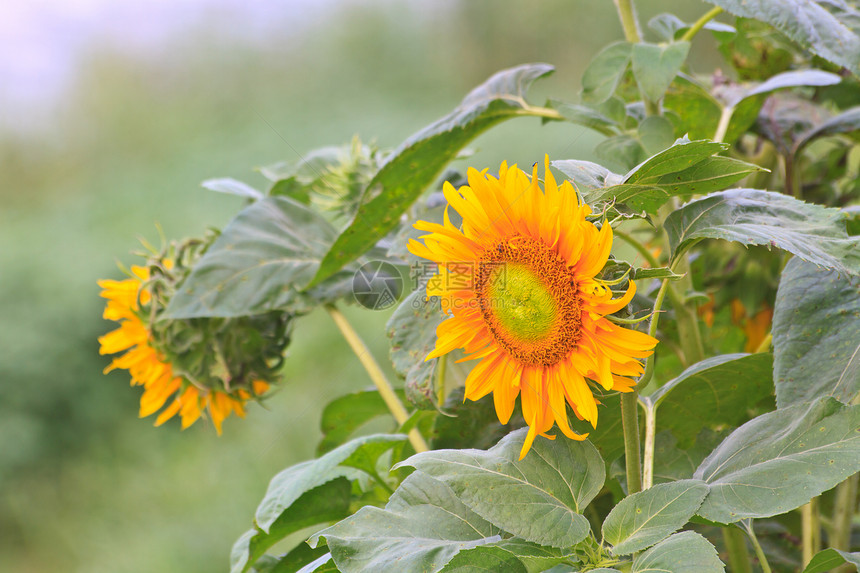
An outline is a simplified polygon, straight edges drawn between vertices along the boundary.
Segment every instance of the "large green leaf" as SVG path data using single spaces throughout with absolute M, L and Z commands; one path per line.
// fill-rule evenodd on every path
M 632 44 L 625 42 L 616 42 L 605 47 L 594 57 L 587 67 L 583 75 L 582 82 L 583 89 L 582 94 L 583 101 L 596 104 L 606 101 L 613 94 L 629 64 L 631 58 Z
M 405 442 L 407 436 L 399 435 L 376 434 L 355 439 L 331 451 L 319 458 L 301 463 L 286 469 L 272 478 L 267 491 L 256 512 L 256 524 L 262 531 L 267 532 L 284 512 L 290 510 L 293 504 L 306 492 L 339 477 L 355 478 L 358 470 L 373 473 L 376 459 L 387 450 Z
M 735 354 L 712 357 L 693 365 L 650 395 L 640 397 L 646 408 L 659 408 L 658 412 L 663 411 L 666 415 L 657 417 L 657 427 L 671 430 L 683 448 L 691 446 L 702 427 L 732 427 L 746 419 L 747 411 L 773 393 L 772 355 L 766 353 L 754 354 Z
M 839 566 L 848 563 L 855 566 L 855 569 L 860 568 L 860 553 L 851 553 L 837 550 L 832 548 L 828 548 L 816 554 L 804 569 L 802 573 L 827 573 L 833 571 Z
M 843 112 L 831 118 L 805 133 L 795 145 L 795 153 L 799 152 L 807 145 L 817 138 L 851 132 L 860 130 L 860 107 L 854 107 Z
M 845 403 L 850 403 L 860 391 L 860 279 L 817 268 L 794 257 L 788 264 L 781 277 L 773 316 L 774 376 L 778 408 L 814 400 L 823 396 L 831 396 Z
M 807 261 L 842 272 L 860 275 L 860 239 L 848 236 L 846 230 L 846 215 L 840 210 L 806 203 L 779 193 L 748 189 L 734 189 L 715 193 L 689 203 L 667 216 L 664 227 L 669 238 L 673 260 L 703 238 L 722 239 L 749 245 L 765 245 L 788 251 Z
M 400 464 L 414 467 L 447 484 L 466 505 L 493 524 L 528 541 L 555 547 L 569 547 L 586 538 L 590 523 L 580 514 L 603 486 L 605 473 L 603 461 L 594 446 L 587 442 L 559 439 L 553 441 L 542 439 L 536 440 L 531 450 L 522 461 L 518 459 L 528 429 L 524 428 L 510 434 L 489 450 L 440 450 L 416 454 Z
M 317 448 L 317 455 L 322 455 L 345 443 L 353 432 L 368 421 L 377 417 L 391 415 L 378 391 L 374 390 L 366 390 L 352 393 L 341 396 L 328 403 L 322 412 L 320 427 L 323 436 Z M 403 392 L 397 389 L 398 395 L 402 398 Z
M 385 509 L 367 506 L 348 518 L 314 535 L 308 542 L 316 547 L 320 537 L 324 538 L 339 569 L 344 573 L 400 573 L 406 571 L 420 571 L 431 573 L 439 571 L 461 550 L 500 541 L 499 530 L 472 511 L 457 498 L 449 487 L 418 470 L 406 478 L 390 499 Z
M 368 185 L 366 194 L 352 221 L 327 252 L 310 286 L 316 285 L 365 252 L 396 226 L 401 214 L 434 180 L 467 143 L 492 126 L 512 117 L 535 114 L 525 99 L 526 91 L 535 80 L 551 73 L 554 67 L 544 64 L 527 64 L 499 72 L 469 93 L 454 111 L 408 138 L 387 160 Z
M 691 77 L 679 73 L 669 88 L 663 100 L 663 106 L 674 114 L 667 114 L 675 122 L 678 133 L 686 134 L 693 140 L 712 138 L 716 131 L 722 111 L 722 104 L 714 98 L 708 90 Z
M 799 44 L 826 59 L 846 67 L 856 74 L 860 74 L 860 35 L 857 30 L 860 23 L 860 14 L 846 3 L 816 0 L 784 0 L 777 2 L 770 0 L 706 0 L 737 16 L 765 21 Z
M 631 54 L 632 70 L 643 96 L 652 101 L 660 100 L 679 71 L 689 53 L 690 43 L 685 41 L 680 41 L 667 44 L 660 44 L 638 43 L 633 45 Z
M 656 485 L 646 490 L 626 497 L 610 511 L 602 526 L 603 540 L 612 545 L 612 552 L 616 555 L 624 555 L 645 549 L 664 539 L 685 525 L 698 509 L 708 492 L 708 488 L 703 481 L 689 479 Z
M 410 402 L 423 409 L 432 409 L 438 406 L 436 393 L 435 374 L 439 357 L 425 362 L 425 359 L 435 346 L 436 340 L 436 328 L 446 318 L 437 297 L 428 299 L 426 292 L 426 284 L 422 284 L 405 298 L 392 315 L 385 327 L 390 341 L 390 356 L 395 371 L 405 379 L 406 395 Z
M 172 319 L 211 316 L 229 317 L 263 313 L 276 309 L 307 311 L 314 301 L 330 300 L 350 292 L 352 274 L 348 273 L 348 280 L 329 282 L 306 294 L 300 293 L 317 271 L 320 261 L 334 240 L 335 231 L 323 217 L 306 206 L 288 197 L 268 197 L 257 201 L 242 210 L 225 228 L 220 236 L 197 263 L 170 302 L 165 316 Z
M 507 573 L 528 573 L 528 569 L 516 556 L 493 545 L 484 545 L 461 551 L 440 571 L 444 573 L 482 573 L 496 571 L 503 571 Z
M 234 545 L 231 554 L 231 573 L 244 573 L 273 545 L 287 536 L 306 527 L 338 520 L 349 516 L 352 483 L 348 479 L 340 477 L 306 491 L 290 504 L 289 511 L 285 511 L 264 531 L 258 528 L 250 530 L 240 537 Z
M 643 209 L 653 213 L 672 196 L 685 197 L 726 188 L 754 171 L 761 170 L 757 166 L 731 158 L 715 155 L 725 150 L 729 145 L 704 140 L 695 142 L 680 138 L 674 145 L 646 160 L 625 175 L 622 183 L 603 187 L 585 193 L 586 200 L 591 203 L 613 200 L 628 204 L 636 210 Z M 568 166 L 561 162 L 556 162 L 562 170 Z M 611 180 L 610 174 L 605 174 L 604 181 Z
M 745 518 L 756 518 L 777 515 L 798 507 L 860 470 L 860 406 L 846 406 L 829 397 L 811 404 L 801 404 L 759 416 L 732 432 L 700 466 L 693 476 L 708 483 L 710 491 L 699 511 L 702 517 L 720 523 L 732 523 Z
M 720 560 L 714 546 L 705 538 L 697 533 L 690 531 L 685 531 L 673 535 L 637 556 L 634 560 L 631 573 L 723 573 L 725 569 L 724 565 Z

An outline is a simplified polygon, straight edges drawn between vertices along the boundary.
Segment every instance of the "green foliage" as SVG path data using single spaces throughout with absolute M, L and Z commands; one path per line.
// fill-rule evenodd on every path
M 672 573 L 722 573 L 725 569 L 712 544 L 702 536 L 694 532 L 688 531 L 675 534 L 635 557 L 631 571 L 637 573 L 665 572 Z
M 628 42 L 617 42 L 609 45 L 599 52 L 589 64 L 582 77 L 582 84 L 583 90 L 582 95 L 583 101 L 594 104 L 601 104 L 610 98 L 617 88 L 620 81 L 630 62 L 633 46 Z
M 851 403 L 860 391 L 860 283 L 857 278 L 822 269 L 798 259 L 792 259 L 784 269 L 780 283 L 773 322 L 774 358 L 774 376 L 777 404 L 780 408 L 811 401 L 824 396 L 830 396 L 845 403 Z
M 649 100 L 656 101 L 661 99 L 686 60 L 690 47 L 690 42 L 681 41 L 663 45 L 640 43 L 633 45 L 631 55 L 632 70 L 643 96 Z
M 323 436 L 317 448 L 317 454 L 322 455 L 347 442 L 352 433 L 364 424 L 375 418 L 389 414 L 387 407 L 378 392 L 373 390 L 355 392 L 341 396 L 328 403 L 322 412 L 320 426 Z
M 326 254 L 309 286 L 316 286 L 333 275 L 346 264 L 359 257 L 395 226 L 401 213 L 425 190 L 467 143 L 495 124 L 519 115 L 540 115 L 540 110 L 532 107 L 525 100 L 526 93 L 532 82 L 551 73 L 553 68 L 545 64 L 530 64 L 499 72 L 469 93 L 454 111 L 410 137 L 389 156 L 368 184 L 362 202 L 349 226 L 341 232 Z
M 442 450 L 417 454 L 402 463 L 430 475 L 444 483 L 471 509 L 495 525 L 526 540 L 555 547 L 569 547 L 584 539 L 588 532 L 588 523 L 581 513 L 603 486 L 605 476 L 603 462 L 595 448 L 590 443 L 566 440 L 538 441 L 533 445 L 534 455 L 518 460 L 527 432 L 525 428 L 511 433 L 490 450 Z
M 829 548 L 816 554 L 803 570 L 803 573 L 826 573 L 835 569 L 839 566 L 847 563 L 853 565 L 855 569 L 860 568 L 860 553 L 850 553 Z
M 850 4 L 842 2 L 829 2 L 818 0 L 788 0 L 784 2 L 770 2 L 766 0 L 706 0 L 738 16 L 757 19 L 772 25 L 801 46 L 809 49 L 822 57 L 847 68 L 856 74 L 860 74 L 860 15 Z
M 778 193 L 747 189 L 734 189 L 712 194 L 702 199 L 692 201 L 667 217 L 665 227 L 675 260 L 695 243 L 704 238 L 729 240 L 748 245 L 767 245 L 788 251 L 809 262 L 851 274 L 860 274 L 860 239 L 848 236 L 845 229 L 845 216 L 841 211 L 806 203 Z
M 335 237 L 335 230 L 320 214 L 289 197 L 269 197 L 253 203 L 239 213 L 201 259 L 171 301 L 165 316 L 175 319 L 208 316 L 240 316 L 265 312 L 275 309 L 306 312 L 316 304 L 335 300 L 350 292 L 352 273 L 344 273 L 305 293 L 300 291 L 317 272 L 322 257 Z
M 625 555 L 646 549 L 667 537 L 685 525 L 698 509 L 708 492 L 708 488 L 703 482 L 696 480 L 682 480 L 656 485 L 645 491 L 633 494 L 623 499 L 609 514 L 603 524 L 602 530 L 604 540 L 612 545 L 612 552 L 616 555 Z
M 720 523 L 732 523 L 743 519 L 777 515 L 798 507 L 860 470 L 860 406 L 846 406 L 829 397 L 817 401 L 781 409 L 755 418 L 730 434 L 699 467 L 693 476 L 708 483 L 709 493 L 698 512 L 704 518 Z

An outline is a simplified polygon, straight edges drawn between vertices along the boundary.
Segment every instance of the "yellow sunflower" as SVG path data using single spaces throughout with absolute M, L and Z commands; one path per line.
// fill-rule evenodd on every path
M 521 459 L 528 452 L 537 434 L 553 439 L 547 433 L 555 422 L 570 439 L 586 439 L 569 428 L 566 405 L 570 406 L 577 417 L 597 426 L 598 403 L 589 385 L 597 384 L 606 391 L 630 392 L 636 381 L 630 378 L 644 372 L 639 359 L 650 355 L 658 340 L 646 334 L 618 326 L 604 317 L 626 307 L 636 291 L 632 280 L 624 296 L 614 299 L 610 288 L 596 277 L 608 260 L 613 238 L 611 226 L 604 222 L 599 229 L 589 221 L 590 207 L 580 203 L 572 185 L 566 181 L 559 187 L 551 174 L 546 158 L 544 191 L 540 189 L 536 164 L 531 178 L 515 166 L 501 165 L 498 179 L 470 168 L 467 185 L 458 190 L 446 182 L 443 192 L 450 206 L 464 219 L 459 230 L 451 222 L 446 208 L 443 225 L 419 220 L 414 228 L 430 233 L 410 242 L 409 249 L 415 255 L 437 263 L 439 272 L 427 282 L 427 296 L 439 296 L 449 318 L 439 324 L 435 349 L 427 356 L 428 360 L 462 347 L 468 353 L 464 360 L 481 359 L 466 379 L 465 397 L 475 401 L 492 392 L 499 421 L 507 424 L 520 395 L 523 415 L 530 428 L 521 452 Z
M 119 328 L 99 338 L 101 354 L 113 354 L 125 351 L 123 355 L 115 358 L 104 372 L 109 372 L 117 368 L 127 369 L 131 375 L 131 384 L 145 387 L 140 402 L 140 417 L 146 417 L 160 410 L 172 396 L 172 401 L 157 417 L 154 425 L 159 426 L 177 414 L 181 417 L 181 423 L 183 430 L 192 424 L 206 411 L 220 436 L 222 421 L 232 413 L 245 417 L 244 404 L 247 400 L 260 395 L 268 390 L 269 384 L 262 380 L 253 381 L 249 390 L 243 388 L 230 393 L 195 385 L 175 374 L 172 366 L 152 345 L 152 334 L 145 320 L 147 314 L 144 309 L 150 302 L 151 294 L 144 284 L 149 278 L 149 271 L 146 267 L 132 266 L 132 278 L 120 281 L 102 280 L 97 283 L 103 289 L 101 296 L 108 300 L 103 315 L 105 319 L 120 322 Z M 168 269 L 173 265 L 166 259 L 164 263 Z

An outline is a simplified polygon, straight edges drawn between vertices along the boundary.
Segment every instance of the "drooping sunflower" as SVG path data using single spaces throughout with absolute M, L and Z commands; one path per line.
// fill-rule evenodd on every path
M 511 417 L 518 395 L 529 431 L 520 455 L 524 457 L 538 434 L 547 436 L 554 423 L 570 439 L 581 440 L 587 437 L 571 430 L 566 407 L 596 428 L 599 409 L 591 385 L 598 385 L 605 391 L 630 392 L 644 369 L 639 360 L 650 355 L 658 340 L 643 333 L 619 326 L 604 317 L 625 308 L 636 292 L 632 280 L 626 292 L 614 300 L 611 288 L 596 277 L 609 259 L 613 236 L 611 226 L 604 221 L 600 228 L 586 219 L 592 209 L 579 201 L 570 181 L 558 186 L 545 159 L 544 190 L 540 188 L 536 164 L 531 178 L 521 170 L 502 162 L 498 178 L 470 168 L 467 175 L 469 185 L 457 189 L 446 183 L 443 192 L 450 206 L 463 217 L 460 229 L 452 224 L 446 207 L 443 224 L 419 221 L 413 226 L 429 233 L 409 243 L 411 253 L 437 263 L 439 272 L 427 282 L 427 296 L 439 296 L 449 317 L 438 326 L 436 348 L 427 356 L 428 360 L 461 348 L 467 353 L 463 360 L 481 359 L 466 379 L 465 397 L 476 401 L 492 392 L 498 418 L 504 425 Z
M 155 422 L 156 427 L 179 414 L 183 430 L 203 416 L 208 417 L 220 436 L 223 421 L 233 413 L 244 418 L 246 401 L 260 397 L 269 390 L 289 339 L 289 320 L 284 314 L 232 319 L 157 320 L 176 284 L 188 272 L 184 264 L 162 256 L 153 256 L 149 266 L 133 266 L 127 280 L 98 280 L 102 297 L 108 300 L 102 317 L 120 323 L 119 328 L 99 338 L 100 354 L 125 353 L 112 360 L 105 373 L 119 368 L 129 370 L 132 385 L 143 385 L 139 415 L 144 418 L 161 410 Z M 152 281 L 150 266 L 160 271 Z

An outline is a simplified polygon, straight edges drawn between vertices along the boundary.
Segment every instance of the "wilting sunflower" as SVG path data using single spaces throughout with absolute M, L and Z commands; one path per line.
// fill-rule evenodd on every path
M 507 423 L 512 414 L 517 396 L 521 396 L 522 414 L 530 428 L 520 456 L 527 454 L 537 434 L 546 435 L 555 422 L 566 436 L 579 441 L 587 437 L 573 432 L 568 423 L 567 404 L 577 416 L 596 427 L 599 410 L 590 384 L 597 384 L 605 391 L 629 392 L 644 369 L 638 359 L 650 356 L 657 340 L 643 333 L 618 326 L 604 317 L 626 307 L 636 291 L 632 280 L 625 294 L 615 300 L 609 286 L 596 278 L 608 260 L 613 239 L 611 226 L 604 222 L 599 229 L 587 219 L 592 209 L 581 203 L 569 181 L 557 186 L 546 158 L 544 191 L 540 189 L 536 164 L 531 179 L 521 170 L 502 163 L 498 178 L 470 168 L 467 185 L 457 189 L 446 183 L 443 192 L 448 202 L 464 219 L 459 230 L 451 222 L 446 208 L 443 225 L 419 220 L 414 227 L 430 233 L 421 237 L 424 243 L 411 239 L 409 249 L 415 255 L 438 263 L 438 274 L 427 282 L 427 296 L 439 296 L 449 317 L 438 326 L 436 348 L 427 356 L 428 360 L 462 347 L 468 353 L 464 360 L 481 359 L 466 379 L 465 397 L 475 401 L 492 392 L 499 421 Z
M 123 280 L 102 280 L 98 282 L 107 301 L 103 317 L 120 323 L 119 328 L 99 338 L 101 354 L 125 353 L 113 359 L 105 373 L 118 368 L 129 370 L 132 384 L 145 387 L 140 402 L 140 418 L 161 411 L 155 422 L 156 427 L 179 414 L 183 430 L 205 415 L 210 419 L 220 435 L 223 420 L 233 413 L 244 418 L 246 401 L 259 397 L 269 390 L 289 339 L 289 317 L 282 313 L 234 319 L 208 318 L 185 320 L 158 320 L 178 281 L 188 273 L 181 251 L 188 253 L 191 249 L 180 248 L 179 262 L 174 269 L 174 259 L 158 256 L 151 256 L 148 267 L 132 266 L 130 278 Z M 157 277 L 151 277 L 150 267 L 158 271 Z

